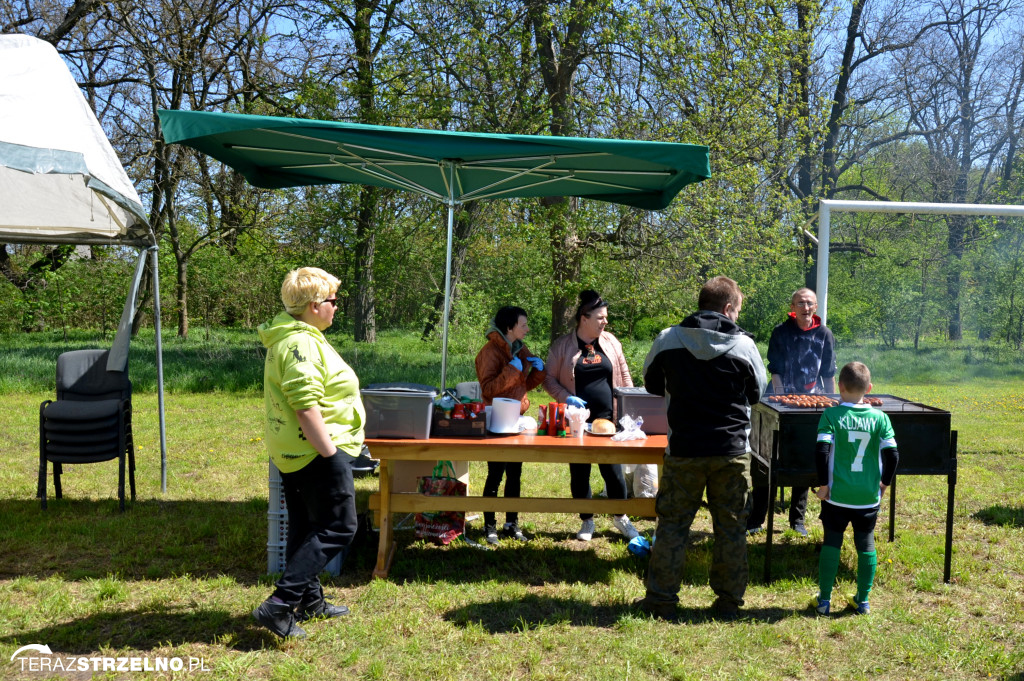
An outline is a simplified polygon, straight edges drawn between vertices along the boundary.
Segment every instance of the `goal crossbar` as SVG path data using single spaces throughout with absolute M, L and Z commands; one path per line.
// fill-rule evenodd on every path
M 972 204 L 839 200 L 823 199 L 819 203 L 818 222 L 817 296 L 819 303 L 818 312 L 822 325 L 826 325 L 827 317 L 830 229 L 830 212 L 899 213 L 955 215 L 980 215 L 1024 217 L 1024 206 L 1016 205 Z

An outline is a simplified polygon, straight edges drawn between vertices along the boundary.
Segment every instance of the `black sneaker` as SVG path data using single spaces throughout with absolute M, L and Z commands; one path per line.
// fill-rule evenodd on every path
M 304 598 L 300 603 L 297 609 L 296 619 L 299 621 L 306 621 L 312 619 L 329 619 L 337 617 L 345 616 L 349 614 L 349 607 L 342 605 L 335 605 L 326 601 L 321 587 L 317 592 L 308 598 Z
M 485 525 L 485 539 L 488 544 L 497 545 L 499 542 L 497 531 L 495 525 Z
M 277 603 L 268 598 L 253 611 L 252 615 L 259 624 L 283 639 L 306 639 L 306 633 L 296 622 L 296 617 L 292 607 L 284 603 Z
M 808 532 L 805 527 L 802 523 L 791 524 L 791 529 L 803 537 L 808 537 Z
M 513 523 L 505 523 L 503 530 L 503 534 L 507 537 L 514 540 L 524 542 L 528 541 L 527 537 L 522 533 L 517 524 Z

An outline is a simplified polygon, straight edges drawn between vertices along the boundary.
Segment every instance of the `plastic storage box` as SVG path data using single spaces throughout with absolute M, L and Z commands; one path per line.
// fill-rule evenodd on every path
M 648 434 L 667 434 L 668 430 L 667 417 L 664 398 L 647 392 L 643 387 L 620 387 L 614 389 L 618 419 L 627 414 L 633 417 L 642 416 L 643 420 L 642 430 Z
M 369 438 L 396 438 L 429 439 L 433 408 L 433 401 L 437 394 L 436 390 L 428 387 L 387 387 L 371 386 L 361 391 L 366 415 L 365 436 Z
M 269 497 L 267 558 L 268 564 L 268 574 L 282 573 L 285 569 L 288 526 L 288 515 L 279 469 L 270 461 L 269 466 Z M 340 553 L 326 565 L 325 571 L 334 576 L 339 576 L 341 569 L 342 557 Z

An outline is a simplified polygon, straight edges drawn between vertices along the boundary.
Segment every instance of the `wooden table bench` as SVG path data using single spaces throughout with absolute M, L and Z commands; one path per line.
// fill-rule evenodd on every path
M 394 461 L 495 461 L 557 464 L 580 463 L 661 464 L 667 444 L 666 435 L 652 435 L 645 440 L 617 442 L 608 437 L 586 435 L 583 440 L 524 434 L 476 438 L 388 439 L 367 439 L 366 443 L 373 457 L 380 460 L 380 492 L 371 496 L 370 508 L 379 511 L 380 538 L 374 577 L 387 578 L 397 548 L 393 538 L 393 514 L 432 511 L 623 514 L 651 517 L 655 515 L 654 499 L 647 498 L 618 500 L 601 498 L 589 499 L 523 497 L 517 498 L 470 496 L 440 497 L 392 492 Z

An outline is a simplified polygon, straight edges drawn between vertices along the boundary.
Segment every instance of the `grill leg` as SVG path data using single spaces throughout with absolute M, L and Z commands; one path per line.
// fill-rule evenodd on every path
M 896 501 L 897 475 L 894 475 L 892 483 L 888 491 L 890 495 L 889 502 L 889 525 L 888 540 L 890 543 L 894 542 L 895 520 Z
M 958 433 L 954 429 L 951 433 L 950 471 L 947 477 L 948 488 L 947 501 L 944 570 L 944 583 L 949 583 L 951 579 L 951 565 L 953 530 L 953 520 L 955 489 L 957 481 L 957 441 Z
M 774 522 L 774 514 L 773 501 L 776 493 L 777 483 L 776 473 L 778 462 L 779 442 L 778 433 L 776 429 L 772 434 L 772 439 L 769 478 L 769 508 L 766 519 L 766 538 L 763 580 L 767 584 L 771 582 L 771 565 Z

